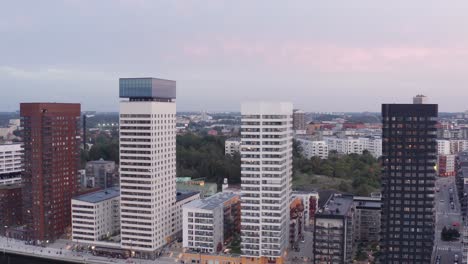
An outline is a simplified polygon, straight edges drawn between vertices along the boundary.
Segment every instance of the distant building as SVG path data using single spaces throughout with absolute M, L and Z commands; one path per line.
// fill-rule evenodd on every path
M 378 243 L 380 239 L 381 211 L 381 198 L 369 197 L 354 196 L 353 200 L 355 209 L 355 233 L 354 237 L 355 241 L 369 245 L 371 243 Z
M 428 97 L 427 97 L 423 95 L 415 95 L 417 96 L 413 97 L 413 104 L 427 104 L 428 102 Z
M 322 159 L 326 159 L 328 158 L 328 154 L 329 152 L 327 143 L 324 141 L 316 141 L 305 139 L 297 138 L 296 140 L 299 142 L 302 149 L 302 154 L 305 158 L 309 159 L 313 157 L 318 157 Z
M 82 195 L 75 197 L 71 200 L 72 218 L 72 237 L 73 241 L 89 243 L 90 242 L 103 240 L 112 236 L 119 234 L 120 228 L 120 190 L 117 188 L 109 188 L 96 192 Z
M 354 217 L 355 212 L 353 198 L 352 196 L 344 196 L 337 194 L 333 194 L 323 207 L 316 213 L 315 218 L 314 243 L 313 247 L 314 253 L 314 264 L 326 264 L 330 263 L 343 264 L 352 263 L 354 243 Z
M 192 201 L 183 206 L 183 246 L 186 250 L 207 253 L 214 253 L 219 252 L 223 247 L 223 242 L 232 237 L 235 233 L 240 234 L 240 196 L 232 193 L 218 193 L 206 199 Z
M 103 189 L 109 188 L 114 186 L 114 179 L 116 172 L 116 165 L 114 161 L 106 161 L 101 158 L 100 160 L 86 162 L 86 177 L 88 181 L 87 187 L 92 187 L 90 188 L 99 187 Z
M 217 136 L 218 135 L 218 131 L 214 129 L 209 130 L 207 133 L 207 134 L 211 136 Z
M 437 139 L 437 153 L 440 155 L 447 155 L 451 154 L 451 147 L 450 140 Z
M 348 137 L 344 138 L 330 137 L 325 137 L 324 139 L 328 146 L 329 151 L 336 151 L 341 154 L 362 154 L 364 150 L 370 151 L 370 154 L 376 158 L 380 157 L 382 154 L 382 139 L 379 137 Z
M 183 207 L 184 205 L 193 201 L 201 199 L 200 198 L 200 194 L 199 192 L 187 191 L 177 191 L 176 201 L 174 209 L 174 211 L 172 219 L 172 227 L 173 239 L 177 239 L 182 238 L 183 222 Z
M 21 174 L 23 170 L 23 148 L 21 144 L 0 144 L 0 185 L 9 185 L 19 183 L 21 183 Z
M 316 212 L 318 209 L 319 194 L 316 192 L 315 192 L 296 191 L 292 192 L 292 198 L 300 197 L 302 199 L 304 207 L 304 213 L 303 211 L 305 223 L 305 228 L 307 229 L 314 226 L 314 220 Z
M 200 193 L 200 197 L 201 199 L 206 198 L 213 195 L 217 193 L 217 184 L 215 183 L 209 183 L 202 179 L 193 179 L 193 180 L 187 177 L 177 177 L 176 180 L 176 185 L 177 191 L 182 192 L 187 192 L 191 191 Z
M 306 126 L 305 116 L 305 112 L 301 110 L 299 110 L 295 109 L 293 113 L 293 130 L 298 131 L 306 131 L 307 127 Z
M 299 242 L 304 239 L 305 226 L 305 222 L 304 211 L 305 211 L 304 204 L 304 200 L 300 197 L 293 197 L 290 206 L 290 212 L 289 235 L 289 245 L 291 249 L 299 248 Z
M 241 142 L 240 138 L 230 138 L 225 140 L 225 155 L 233 155 L 234 153 L 238 153 L 240 152 L 240 148 Z
M 0 185 L 0 235 L 5 237 L 6 233 L 6 229 L 10 227 L 18 226 L 22 224 L 22 188 L 21 184 L 15 184 L 9 185 L 3 184 L 5 185 Z
M 53 241 L 63 235 L 71 223 L 71 215 L 70 202 L 72 197 L 78 192 L 79 186 L 78 172 L 80 161 L 80 143 L 81 143 L 79 126 L 80 116 L 80 104 L 60 103 L 20 103 L 21 126 L 23 127 L 24 151 L 24 170 L 22 174 L 23 188 L 23 220 L 26 225 L 28 239 L 42 242 L 47 241 Z
M 456 155 L 438 155 L 437 160 L 437 167 L 439 177 L 455 176 L 456 170 L 455 163 Z

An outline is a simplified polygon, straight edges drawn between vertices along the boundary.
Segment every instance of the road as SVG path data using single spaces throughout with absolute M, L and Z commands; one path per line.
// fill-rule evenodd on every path
M 82 263 L 123 263 L 127 264 L 131 263 L 148 264 L 152 264 L 156 263 L 161 264 L 173 264 L 177 262 L 175 257 L 161 257 L 154 261 L 150 260 L 132 259 L 127 259 L 127 260 L 103 257 L 94 256 L 91 254 L 75 252 L 68 250 L 64 248 L 63 249 L 52 247 L 44 247 L 29 245 L 25 245 L 23 241 L 16 240 L 0 236 L 0 253 L 8 252 L 12 252 L 18 254 L 25 253 L 39 257 L 39 256 L 50 257 L 58 257 L 64 259 L 78 261 Z
M 447 227 L 453 227 L 454 222 L 459 224 L 458 228 L 462 228 L 462 219 L 460 211 L 460 206 L 457 193 L 456 192 L 455 181 L 454 177 L 447 177 L 445 178 L 438 178 L 436 181 L 436 186 L 439 190 L 435 196 L 436 220 L 435 243 L 435 256 L 440 255 L 441 257 L 441 263 L 453 263 L 455 254 L 458 254 L 460 261 L 462 257 L 461 252 L 461 242 L 459 241 L 449 242 L 441 240 L 441 232 L 444 226 Z M 453 197 L 454 209 L 451 208 L 450 201 L 450 189 L 453 189 Z M 459 230 L 461 234 L 463 230 Z

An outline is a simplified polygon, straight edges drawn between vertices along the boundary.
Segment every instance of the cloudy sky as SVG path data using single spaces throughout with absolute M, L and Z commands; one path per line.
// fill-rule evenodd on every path
M 429 96 L 432 103 L 440 103 L 440 111 L 465 111 L 468 107 L 468 1 L 397 0 L 391 1 L 360 0 L 346 1 L 311 1 L 241 0 L 231 1 L 209 0 L 98 0 L 29 0 L 3 1 L 0 7 L 0 111 L 17 111 L 19 102 L 38 101 L 81 102 L 84 110 L 114 111 L 118 109 L 118 78 L 148 76 L 177 80 L 177 96 L 178 110 L 239 110 L 240 101 L 255 100 L 291 100 L 295 107 L 310 111 L 379 111 L 381 102 L 410 102 L 412 96 L 421 93 Z

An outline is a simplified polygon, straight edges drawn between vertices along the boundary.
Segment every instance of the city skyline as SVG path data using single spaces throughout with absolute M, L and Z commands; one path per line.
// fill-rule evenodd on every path
M 19 102 L 53 101 L 82 103 L 84 110 L 118 111 L 117 93 L 114 88 L 119 77 L 140 76 L 166 76 L 179 81 L 179 110 L 239 111 L 239 102 L 262 99 L 276 101 L 285 100 L 306 111 L 378 111 L 381 103 L 406 102 L 413 94 L 425 94 L 445 112 L 466 111 L 464 97 L 468 95 L 464 74 L 468 53 L 468 45 L 465 10 L 468 4 L 460 0 L 449 4 L 433 1 L 394 2 L 383 5 L 368 1 L 353 3 L 311 3 L 304 1 L 292 4 L 263 2 L 205 2 L 202 6 L 196 2 L 155 3 L 148 1 L 67 1 L 61 2 L 30 3 L 28 10 L 19 3 L 9 2 L 0 12 L 0 31 L 4 40 L 1 44 L 0 88 L 10 91 L 2 96 L 0 111 L 15 111 Z

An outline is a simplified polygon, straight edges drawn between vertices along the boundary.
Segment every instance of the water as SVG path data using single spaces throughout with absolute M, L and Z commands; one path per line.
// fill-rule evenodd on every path
M 10 254 L 6 254 L 0 253 L 0 264 L 69 264 L 72 262 L 67 262 L 50 260 L 41 258 L 36 258 L 25 256 Z

